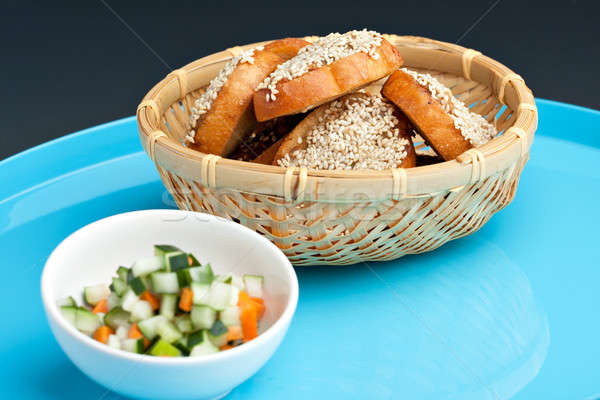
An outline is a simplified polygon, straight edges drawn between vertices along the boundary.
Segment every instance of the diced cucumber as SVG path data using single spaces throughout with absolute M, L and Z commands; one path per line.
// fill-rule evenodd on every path
M 210 340 L 208 336 L 208 331 L 203 329 L 200 333 L 200 337 L 201 341 L 197 342 L 195 339 L 196 344 L 191 348 L 190 356 L 194 357 L 199 356 L 216 353 L 220 351 Z M 192 336 L 190 334 L 190 339 Z
M 243 279 L 239 276 L 235 274 L 231 273 L 229 273 L 222 275 L 218 275 L 215 279 L 215 281 L 226 283 L 235 286 L 240 290 L 245 290 L 245 285 Z
M 236 306 L 238 302 L 239 298 L 240 289 L 236 286 L 231 284 L 230 295 L 228 306 Z
M 232 285 L 237 287 L 240 290 L 246 290 L 245 282 L 244 281 L 242 277 L 236 274 L 232 274 L 232 279 L 231 283 Z
M 181 339 L 173 343 L 172 345 L 179 349 L 183 355 L 188 356 L 190 352 L 186 344 L 187 343 L 187 339 L 186 337 L 182 337 Z
M 214 323 L 216 319 L 216 311 L 208 306 L 196 305 L 192 307 L 191 316 L 191 321 L 194 329 L 207 329 L 211 328 Z
M 208 332 L 214 336 L 219 336 L 223 334 L 228 332 L 228 328 L 220 320 L 216 320 Z
M 177 304 L 177 295 L 173 294 L 163 294 L 160 305 L 160 315 L 162 315 L 168 319 L 172 319 L 175 315 Z
M 129 338 L 130 339 L 126 339 L 122 340 L 122 349 L 126 351 L 139 354 L 143 354 L 145 349 L 144 344 L 144 339 L 142 338 L 137 339 Z
M 169 245 L 155 245 L 154 248 L 154 254 L 162 260 L 163 265 L 167 265 L 165 263 L 165 255 L 169 253 L 178 252 L 182 252 L 180 251 L 182 250 L 175 246 Z
M 145 291 L 147 290 L 147 287 L 144 281 L 141 277 L 137 277 L 132 280 L 129 284 L 134 293 L 139 296 L 140 295 Z
M 192 282 L 191 274 L 190 273 L 189 269 L 185 268 L 187 269 L 181 269 L 176 272 L 178 281 L 178 284 L 180 288 L 189 287 Z
M 156 256 L 164 255 L 165 253 L 181 251 L 182 250 L 177 247 L 172 245 L 166 245 L 162 244 L 164 245 L 154 245 L 155 253 Z
M 120 305 L 121 301 L 120 297 L 115 293 L 114 292 L 110 294 L 107 299 L 107 307 L 109 311 L 113 309 L 115 307 Z
M 174 252 L 165 254 L 165 266 L 167 270 L 171 272 L 175 272 L 179 270 L 184 269 L 189 267 L 188 259 L 188 255 L 185 253 L 180 251 L 178 252 Z
M 82 308 L 78 308 L 76 311 L 75 325 L 77 329 L 87 334 L 91 334 L 101 325 L 100 319 L 97 315 L 86 309 Z
M 208 333 L 209 338 L 215 346 L 220 347 L 227 343 L 227 337 L 228 329 L 220 320 L 216 320 L 212 327 L 210 329 Z
M 132 267 L 133 276 L 135 277 L 147 275 L 162 268 L 163 266 L 163 262 L 162 258 L 157 256 L 141 259 L 135 262 Z
M 190 262 L 190 266 L 194 267 L 195 266 L 201 266 L 201 264 L 197 259 L 192 253 L 188 253 L 188 255 Z
M 192 282 L 191 286 L 190 286 L 193 293 L 193 303 L 196 305 L 207 305 L 209 300 L 210 290 L 210 284 L 196 282 Z
M 67 306 L 76 307 L 77 305 L 75 300 L 72 296 L 68 296 L 58 301 L 57 304 L 60 307 Z
M 232 276 L 230 273 L 225 273 L 227 274 L 218 274 L 214 276 L 214 281 L 219 282 L 230 284 L 231 284 Z
M 127 339 L 128 335 L 129 327 L 128 325 L 122 325 L 117 328 L 116 327 L 115 333 L 121 340 Z
M 165 317 L 161 315 L 158 315 L 142 321 L 138 323 L 138 327 L 145 338 L 152 340 L 158 335 L 157 329 L 158 325 L 164 321 L 166 321 Z
M 122 308 L 121 306 L 117 306 L 113 308 L 105 315 L 104 320 L 105 324 L 114 330 L 118 329 L 121 326 L 129 326 L 130 313 Z
M 101 318 L 97 315 L 86 309 L 82 307 L 62 306 L 61 309 L 61 313 L 69 323 L 73 325 L 77 329 L 82 332 L 86 334 L 92 334 L 101 324 Z
M 179 331 L 183 333 L 188 333 L 192 332 L 193 328 L 192 322 L 189 314 L 188 314 L 177 317 L 176 316 L 175 323 L 175 324 Z
M 107 298 L 109 296 L 110 292 L 108 285 L 104 284 L 99 284 L 97 285 L 89 286 L 84 288 L 84 299 L 87 303 L 91 305 L 96 305 L 100 301 Z
M 264 277 L 257 275 L 244 275 L 243 278 L 247 292 L 250 297 L 254 297 L 263 298 L 263 292 L 262 288 L 263 288 Z
M 137 322 L 153 317 L 153 310 L 151 305 L 149 302 L 142 300 L 138 300 L 134 305 L 131 311 L 131 315 L 130 320 L 133 322 Z
M 238 306 L 227 306 L 224 310 L 220 312 L 220 320 L 227 326 L 240 326 L 240 312 Z
M 233 285 L 227 284 L 220 282 L 215 281 L 211 286 L 210 291 L 208 305 L 217 310 L 222 310 L 226 307 L 232 305 L 237 305 L 239 294 L 239 289 Z
M 211 264 L 206 264 L 206 265 L 194 267 L 189 268 L 189 271 L 194 282 L 206 283 L 211 284 L 214 278 L 214 274 L 210 265 Z
M 139 297 L 136 295 L 132 289 L 128 289 L 124 296 L 121 299 L 121 307 L 125 310 L 131 312 L 135 304 L 139 301 Z
M 161 339 L 167 342 L 172 343 L 180 339 L 182 336 L 181 332 L 168 320 L 165 319 L 157 324 L 157 332 Z
M 205 339 L 206 338 L 208 338 L 206 334 L 207 330 L 198 330 L 188 335 L 187 348 L 192 348 L 197 345 L 202 343 Z
M 104 313 L 99 312 L 95 313 L 98 317 L 101 325 L 105 324 L 104 323 L 104 321 L 105 313 Z
M 109 288 L 114 293 L 119 296 L 121 296 L 127 291 L 128 287 L 127 283 L 119 278 L 113 276 L 112 281 L 112 282 Z
M 121 341 L 119 337 L 116 335 L 112 334 L 110 335 L 109 335 L 107 343 L 108 346 L 116 349 L 121 349 Z
M 66 320 L 72 325 L 75 326 L 76 324 L 76 318 L 78 307 L 74 306 L 65 305 L 60 307 L 61 313 Z
M 177 277 L 177 273 L 167 272 L 156 272 L 151 275 L 151 279 L 153 291 L 157 293 L 163 293 L 177 294 L 179 291 L 179 286 Z
M 130 269 L 123 266 L 119 266 L 119 268 L 117 269 L 117 273 L 119 280 L 120 278 L 123 282 L 127 282 L 128 280 L 129 270 Z
M 155 356 L 167 356 L 176 357 L 181 355 L 181 351 L 170 343 L 164 340 L 160 339 L 149 348 L 148 354 Z

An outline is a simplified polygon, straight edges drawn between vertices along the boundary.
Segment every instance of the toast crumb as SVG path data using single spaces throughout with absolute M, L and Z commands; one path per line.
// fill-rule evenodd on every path
M 274 101 L 278 92 L 276 88 L 277 83 L 283 80 L 291 80 L 301 76 L 308 72 L 312 69 L 331 64 L 338 60 L 359 52 L 364 52 L 374 59 L 379 59 L 379 54 L 374 50 L 381 45 L 383 37 L 378 33 L 364 29 L 360 31 L 354 30 L 343 34 L 337 33 L 332 33 L 301 49 L 296 56 L 278 66 L 255 90 L 268 89 L 266 96 L 267 101 Z
M 255 63 L 253 58 L 255 51 L 260 51 L 264 49 L 263 45 L 258 47 L 247 50 L 234 57 L 228 62 L 224 66 L 216 77 L 212 79 L 205 92 L 195 101 L 191 111 L 189 122 L 189 133 L 186 139 L 190 142 L 194 143 L 195 127 L 200 116 L 208 112 L 212 104 L 232 73 L 239 64 L 247 63 L 251 64 Z
M 394 113 L 394 107 L 379 96 L 366 96 L 344 98 L 331 102 L 325 112 L 325 116 L 319 118 L 318 122 L 306 138 L 306 147 L 295 151 L 291 154 L 287 154 L 276 162 L 283 167 L 306 167 L 311 169 L 334 170 L 332 169 L 355 170 L 363 169 L 381 170 L 399 167 L 407 154 L 407 148 L 410 144 L 408 140 L 400 135 L 399 122 Z
M 416 72 L 402 67 L 401 70 L 412 77 L 420 85 L 428 89 L 434 99 L 438 101 L 444 110 L 454 120 L 454 125 L 461 133 L 463 137 L 476 147 L 483 145 L 496 136 L 497 132 L 495 127 L 478 114 L 470 111 L 463 102 L 453 96 L 451 90 L 445 86 L 429 74 Z

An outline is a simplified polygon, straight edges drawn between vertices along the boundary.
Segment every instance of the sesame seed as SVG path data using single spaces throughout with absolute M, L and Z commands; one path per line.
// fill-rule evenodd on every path
M 329 103 L 324 111 L 325 117 L 320 119 L 305 139 L 306 143 L 305 148 L 296 150 L 291 154 L 287 154 L 276 162 L 283 167 L 305 167 L 313 169 L 328 169 L 357 170 L 361 169 L 380 170 L 395 168 L 401 165 L 407 154 L 407 148 L 410 144 L 406 138 L 399 135 L 398 120 L 394 115 L 394 107 L 379 96 L 362 95 L 345 97 Z
M 275 101 L 277 92 L 276 85 L 283 80 L 291 80 L 299 77 L 316 68 L 331 64 L 338 60 L 349 56 L 359 52 L 364 52 L 374 59 L 378 59 L 379 55 L 376 50 L 381 45 L 383 37 L 378 33 L 364 29 L 360 31 L 354 30 L 343 34 L 337 33 L 333 33 L 321 38 L 317 41 L 300 49 L 296 56 L 281 64 L 256 88 L 257 91 L 263 89 L 268 89 L 266 96 L 266 101 Z
M 185 137 L 189 142 L 193 143 L 195 134 L 194 130 L 200 117 L 209 111 L 219 92 L 227 82 L 229 77 L 238 65 L 245 63 L 254 64 L 254 54 L 256 50 L 260 51 L 264 49 L 263 45 L 258 47 L 244 51 L 227 62 L 216 77 L 212 79 L 208 86 L 206 91 L 194 102 L 189 119 L 189 134 Z
M 413 71 L 403 67 L 401 70 L 409 75 L 419 84 L 427 89 L 431 94 L 432 98 L 438 101 L 444 110 L 453 119 L 455 127 L 461 132 L 462 136 L 470 142 L 473 146 L 477 147 L 486 143 L 491 139 L 497 135 L 497 129 L 480 115 L 469 110 L 462 101 L 453 96 L 451 90 L 438 81 L 438 80 L 429 74 Z

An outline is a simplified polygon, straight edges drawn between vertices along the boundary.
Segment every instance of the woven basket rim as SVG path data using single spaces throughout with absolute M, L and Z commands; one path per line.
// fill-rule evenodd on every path
M 505 169 L 527 155 L 534 138 L 538 117 L 533 95 L 521 77 L 502 64 L 478 52 L 453 44 L 422 37 L 384 34 L 384 37 L 403 52 L 430 53 L 431 57 L 437 56 L 437 60 L 453 62 L 453 71 L 438 70 L 460 76 L 471 75 L 471 79 L 490 88 L 494 96 L 499 97 L 500 92 L 504 93 L 500 102 L 510 108 L 516 117 L 504 133 L 478 148 L 476 153 L 485 158 L 487 168 L 477 176 L 479 180 Z M 200 175 L 192 171 L 196 168 L 200 170 L 212 156 L 189 148 L 161 133 L 161 129 L 156 116 L 161 116 L 181 97 L 171 95 L 182 90 L 179 74 L 189 75 L 230 60 L 237 52 L 270 42 L 265 41 L 235 47 L 198 59 L 171 73 L 155 85 L 146 95 L 138 107 L 137 116 L 140 139 L 145 150 L 158 165 L 186 164 L 187 175 Z M 404 195 L 416 197 L 427 196 L 443 191 L 452 190 L 473 182 L 477 159 L 472 152 L 467 151 L 454 160 L 428 165 L 405 169 Z M 237 174 L 241 183 L 236 185 L 238 190 L 252 192 L 251 188 L 243 187 L 244 176 L 249 174 L 256 178 L 257 173 L 266 178 L 282 181 L 287 169 L 279 166 L 266 165 L 223 158 L 219 158 L 214 166 L 217 177 L 215 187 L 230 186 L 231 182 L 220 182 L 218 176 Z M 369 181 L 391 187 L 395 176 L 391 170 L 374 171 L 334 170 L 316 170 L 308 169 L 306 179 L 318 181 L 317 185 L 340 184 L 344 187 Z M 279 189 L 271 187 L 260 193 L 284 196 L 284 184 Z M 463 59 L 468 53 L 470 70 L 465 72 Z M 201 86 L 185 88 L 188 93 L 197 89 Z M 164 101 L 168 94 L 176 101 Z M 419 68 L 412 63 L 407 63 L 403 66 Z M 311 36 L 304 38 L 313 42 L 317 37 Z M 296 176 L 300 170 L 296 167 L 292 175 Z M 149 106 L 154 101 L 158 111 Z M 194 180 L 198 176 L 188 176 Z M 513 132 L 507 133 L 513 127 Z

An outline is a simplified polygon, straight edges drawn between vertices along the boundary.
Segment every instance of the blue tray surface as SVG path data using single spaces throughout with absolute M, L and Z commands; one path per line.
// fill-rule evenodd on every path
M 342 267 L 297 267 L 301 292 L 296 316 L 280 349 L 260 372 L 232 392 L 228 399 L 398 398 L 413 399 L 590 399 L 600 396 L 600 349 L 599 264 L 597 252 L 598 202 L 600 195 L 600 155 L 600 112 L 538 99 L 540 122 L 538 132 L 514 202 L 474 235 L 450 243 L 433 252 L 384 263 L 373 263 Z M 5 398 L 34 399 L 112 399 L 120 397 L 89 380 L 65 357 L 52 336 L 44 316 L 39 291 L 39 279 L 46 257 L 63 238 L 86 224 L 112 214 L 141 209 L 174 207 L 173 201 L 160 182 L 153 165 L 140 148 L 134 117 L 71 134 L 0 162 L 0 251 L 4 278 L 0 280 L 2 327 L 0 346 L 0 389 Z

